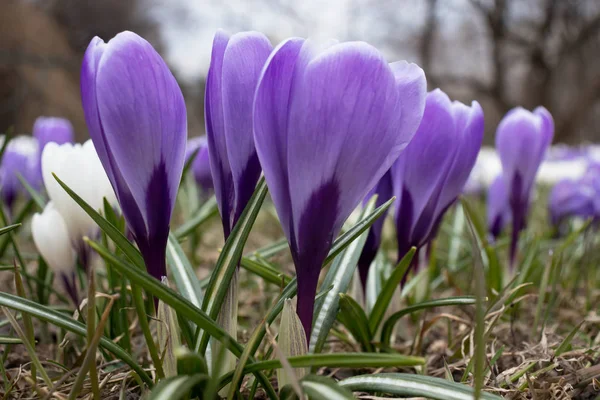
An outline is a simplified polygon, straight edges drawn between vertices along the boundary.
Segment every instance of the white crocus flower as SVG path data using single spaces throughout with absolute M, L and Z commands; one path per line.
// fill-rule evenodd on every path
M 75 252 L 72 246 L 68 230 L 63 218 L 51 201 L 45 207 L 42 213 L 37 213 L 33 215 L 31 228 L 33 240 L 39 252 L 51 269 L 56 273 L 61 273 L 65 275 L 72 273 L 75 263 Z
M 53 173 L 92 207 L 96 210 L 103 210 L 103 198 L 107 198 L 110 204 L 117 205 L 116 197 L 91 140 L 87 140 L 83 145 L 67 143 L 60 145 L 53 143 L 48 143 L 44 148 L 42 155 L 42 171 L 43 179 L 46 190 L 56 209 L 63 216 L 72 243 L 76 248 L 80 248 L 83 236 L 94 234 L 97 227 L 95 223 L 58 183 L 54 178 Z

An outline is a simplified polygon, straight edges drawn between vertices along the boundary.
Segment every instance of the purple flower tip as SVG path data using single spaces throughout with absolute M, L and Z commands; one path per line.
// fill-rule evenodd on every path
M 428 94 L 423 119 L 412 141 L 398 159 L 391 169 L 394 194 L 397 198 L 395 215 L 398 245 L 398 261 L 413 247 L 420 248 L 434 237 L 445 211 L 451 206 L 463 189 L 474 165 L 483 140 L 484 122 L 483 110 L 476 101 L 470 107 L 459 102 L 451 102 L 447 95 L 437 88 Z
M 554 124 L 551 114 L 543 107 L 537 107 L 532 113 L 518 106 L 509 111 L 501 121 L 496 132 L 496 148 L 502 164 L 503 174 L 507 188 L 513 223 L 512 239 L 510 254 L 510 263 L 514 263 L 516 252 L 519 231 L 525 226 L 531 190 L 533 186 L 538 169 L 552 140 L 554 132 Z

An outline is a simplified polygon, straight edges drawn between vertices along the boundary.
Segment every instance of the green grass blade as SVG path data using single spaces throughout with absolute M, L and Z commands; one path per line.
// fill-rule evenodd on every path
M 560 344 L 555 351 L 554 356 L 557 357 L 561 355 L 566 352 L 569 348 L 572 340 L 581 327 L 585 322 L 585 320 L 584 320 L 572 329 L 570 333 L 568 335 Z
M 213 271 L 203 299 L 202 309 L 206 311 L 208 315 L 211 319 L 216 320 L 221 309 L 224 300 L 229 289 L 229 285 L 237 268 L 241 258 L 244 246 L 261 207 L 268 190 L 264 178 L 262 178 L 257 185 L 256 189 L 223 247 Z M 196 349 L 202 354 L 204 354 L 209 340 L 208 335 L 203 332 L 199 344 Z
M 16 223 L 18 224 L 14 224 L 6 226 L 2 228 L 0 228 L 0 235 L 2 235 L 12 231 L 18 228 L 23 224 L 19 223 Z
M 444 379 L 420 375 L 397 373 L 382 373 L 350 377 L 339 382 L 340 386 L 345 387 L 353 391 L 382 393 L 405 397 L 421 397 L 439 400 L 472 400 L 475 394 L 473 388 L 462 384 L 448 381 Z M 499 396 L 484 392 L 481 396 L 482 399 L 489 400 L 499 400 L 503 399 Z
M 197 307 L 201 307 L 203 299 L 202 289 L 198 278 L 191 264 L 180 245 L 175 236 L 171 233 L 168 240 L 167 247 L 167 262 L 170 269 L 171 275 L 180 293 L 188 300 Z
M 210 379 L 209 375 L 203 374 L 198 374 L 192 375 L 175 376 L 161 380 L 152 391 L 148 397 L 148 400 L 170 400 L 187 399 L 192 389 L 199 384 Z
M 180 240 L 186 237 L 193 232 L 200 226 L 210 219 L 218 214 L 218 209 L 216 199 L 213 195 L 212 197 L 205 202 L 196 212 L 193 217 L 180 226 L 175 230 L 174 234 L 176 238 Z
M 373 352 L 374 348 L 371 342 L 372 336 L 373 336 L 369 328 L 367 316 L 361 306 L 352 298 L 344 294 L 339 294 L 339 302 L 340 310 L 338 316 L 338 318 L 343 325 L 349 330 L 352 335 L 366 352 Z
M 397 354 L 377 353 L 333 353 L 331 354 L 313 354 L 298 356 L 288 357 L 288 361 L 293 368 L 319 367 L 340 368 L 369 368 L 392 367 L 411 367 L 425 364 L 425 359 L 420 357 L 406 356 Z M 244 369 L 244 373 L 277 369 L 282 368 L 280 360 L 275 359 L 249 364 Z M 220 387 L 224 386 L 230 382 L 234 372 L 229 372 L 220 378 Z
M 44 306 L 30 300 L 6 293 L 0 292 L 0 305 L 20 312 L 31 316 L 83 337 L 87 336 L 87 330 L 85 325 L 60 312 Z M 147 385 L 152 386 L 153 382 L 149 375 L 142 369 L 138 362 L 131 357 L 126 351 L 106 337 L 100 339 L 99 345 L 114 355 L 132 368 L 142 379 Z
M 381 343 L 385 345 L 389 345 L 392 332 L 395 325 L 402 317 L 421 310 L 431 308 L 447 306 L 472 305 L 476 303 L 475 297 L 469 296 L 462 296 L 460 297 L 452 297 L 427 301 L 410 306 L 395 313 L 387 319 L 383 326 L 381 334 Z
M 369 316 L 369 329 L 374 335 L 377 330 L 382 320 L 396 290 L 399 286 L 403 277 L 410 266 L 413 258 L 416 252 L 416 248 L 412 247 L 406 255 L 402 259 L 393 271 L 389 279 L 387 280 L 378 296 Z
M 321 286 L 326 287 L 333 286 L 331 290 L 325 295 L 321 301 L 315 302 L 314 321 L 309 342 L 309 352 L 314 353 L 318 353 L 322 350 L 331 329 L 335 321 L 339 310 L 340 294 L 346 292 L 353 278 L 357 265 L 359 259 L 368 235 L 368 230 L 365 230 L 358 238 L 348 245 L 348 247 L 335 258 Z M 376 199 L 374 196 L 363 209 L 359 218 L 361 220 L 373 211 Z
M 240 266 L 252 273 L 260 277 L 267 282 L 272 283 L 276 285 L 281 285 L 282 283 L 285 285 L 289 284 L 292 278 L 282 272 L 276 270 L 268 266 L 263 263 L 258 262 L 252 259 L 243 256 L 240 262 Z
M 46 202 L 45 198 L 28 183 L 19 172 L 16 175 L 19 180 L 34 202 L 40 211 L 41 211 L 45 208 Z
M 355 399 L 351 391 L 338 385 L 334 379 L 322 376 L 312 375 L 308 375 L 301 380 L 300 384 L 305 394 L 312 400 L 351 400 Z

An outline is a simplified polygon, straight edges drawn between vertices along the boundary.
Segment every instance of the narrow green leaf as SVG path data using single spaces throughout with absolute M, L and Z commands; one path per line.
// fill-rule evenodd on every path
M 188 375 L 171 377 L 161 380 L 151 392 L 147 400 L 170 400 L 187 399 L 192 389 L 199 384 L 210 379 L 209 375 L 203 374 L 197 374 L 195 375 Z
M 241 267 L 254 274 L 260 277 L 264 280 L 271 283 L 278 285 L 284 284 L 288 285 L 292 278 L 280 271 L 278 271 L 268 266 L 263 263 L 256 261 L 247 257 L 242 257 L 240 264 Z
M 368 235 L 368 230 L 365 230 L 359 237 L 348 245 L 345 250 L 338 255 L 333 262 L 322 284 L 322 287 L 334 286 L 320 301 L 315 302 L 314 319 L 313 327 L 310 336 L 310 344 L 309 351 L 312 353 L 319 353 L 322 349 L 338 314 L 340 298 L 340 294 L 345 293 L 348 289 L 353 277 L 361 254 Z M 364 219 L 366 215 L 372 213 L 375 207 L 376 196 L 374 196 L 365 206 L 362 210 L 359 219 L 360 220 Z
M 338 316 L 338 318 L 343 325 L 349 330 L 352 335 L 361 345 L 365 352 L 373 352 L 374 348 L 371 342 L 373 336 L 371 331 L 370 331 L 367 317 L 361 306 L 353 299 L 351 297 L 344 294 L 339 294 L 340 302 L 339 300 L 340 310 Z
M 471 387 L 461 384 L 448 381 L 444 379 L 420 375 L 397 373 L 382 373 L 358 376 L 345 379 L 339 382 L 340 386 L 345 387 L 353 391 L 382 393 L 405 397 L 421 397 L 439 400 L 472 400 L 474 396 L 474 391 Z M 489 400 L 499 400 L 503 399 L 499 396 L 484 392 L 481 396 L 482 399 Z
M 397 354 L 379 353 L 334 353 L 330 354 L 312 354 L 301 356 L 288 357 L 288 361 L 293 368 L 315 367 L 346 368 L 365 368 L 396 367 L 411 367 L 425 364 L 425 359 L 420 357 L 406 356 Z M 280 361 L 276 359 L 252 363 L 245 366 L 244 373 L 277 369 L 282 367 Z M 224 386 L 230 382 L 234 372 L 230 372 L 220 378 L 220 387 Z
M 300 384 L 305 394 L 312 400 L 351 400 L 355 399 L 351 391 L 346 388 L 339 386 L 334 379 L 328 377 L 313 375 L 308 375 L 301 380 Z
M 381 334 L 381 343 L 385 345 L 389 345 L 391 334 L 395 325 L 403 316 L 411 314 L 411 313 L 425 309 L 446 306 L 472 305 L 476 302 L 475 297 L 469 296 L 464 296 L 460 297 L 452 297 L 427 301 L 410 306 L 395 313 L 387 319 L 383 326 Z
M 16 176 L 24 187 L 40 211 L 44 210 L 46 203 L 46 201 L 42 194 L 37 191 L 25 180 L 21 174 L 17 172 Z
M 581 327 L 585 322 L 585 320 L 584 320 L 572 329 L 570 333 L 568 335 L 560 344 L 555 351 L 554 356 L 557 357 L 561 355 L 566 352 L 569 348 L 572 340 L 575 335 L 579 330 Z
M 183 239 L 193 232 L 200 226 L 210 219 L 218 214 L 218 209 L 216 199 L 213 195 L 212 197 L 205 202 L 196 212 L 193 217 L 177 228 L 174 233 L 175 237 L 179 240 Z
M 103 246 L 93 241 L 87 239 L 87 243 L 107 261 L 111 263 L 112 267 L 128 278 L 133 285 L 138 285 L 151 294 L 171 307 L 184 317 L 202 329 L 209 335 L 215 339 L 225 344 L 228 350 L 238 357 L 242 354 L 243 346 L 230 336 L 219 326 L 203 311 L 188 300 L 171 289 L 163 285 L 157 280 L 144 271 L 135 268 L 128 262 L 115 256 Z M 275 392 L 267 379 L 261 374 L 257 374 L 257 378 L 261 381 L 270 398 L 276 398 Z M 249 362 L 255 362 L 254 358 L 250 357 Z
M 266 259 L 268 259 L 281 252 L 289 248 L 288 241 L 287 243 L 287 238 L 284 237 L 264 247 L 253 251 L 244 256 L 252 260 L 256 260 L 259 257 Z
M 416 248 L 412 247 L 398 264 L 384 285 L 380 293 L 378 294 L 377 299 L 370 314 L 368 323 L 370 332 L 374 335 L 377 331 L 396 290 L 399 286 L 403 277 L 410 266 L 413 258 L 416 252 Z
M 18 224 L 14 224 L 6 226 L 2 228 L 0 228 L 0 235 L 10 232 L 20 227 L 21 225 L 21 223 L 16 223 Z
M 180 293 L 188 300 L 197 307 L 200 308 L 202 304 L 203 298 L 200 282 L 192 266 L 176 238 L 174 234 L 170 233 L 167 245 L 167 261 L 175 284 Z
M 1 345 L 16 344 L 21 344 L 24 342 L 19 338 L 3 336 L 0 336 L 0 343 Z
M 221 308 L 226 295 L 229 289 L 229 284 L 232 279 L 240 261 L 245 243 L 263 202 L 268 190 L 265 182 L 264 177 L 258 182 L 257 187 L 226 242 L 214 268 L 203 301 L 203 305 L 202 309 L 206 311 L 208 315 L 211 319 L 216 320 Z M 204 353 L 208 343 L 208 335 L 202 333 L 199 345 L 196 350 Z

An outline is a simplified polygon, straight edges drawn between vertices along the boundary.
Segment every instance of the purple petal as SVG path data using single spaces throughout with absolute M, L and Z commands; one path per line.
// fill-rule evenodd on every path
M 502 175 L 499 175 L 492 183 L 488 189 L 487 200 L 487 213 L 488 229 L 494 238 L 497 238 L 500 234 L 503 228 L 510 218 L 510 208 L 506 184 Z
M 35 122 L 33 128 L 33 136 L 37 138 L 39 145 L 40 154 L 46 144 L 50 142 L 54 142 L 59 144 L 70 143 L 74 142 L 74 133 L 73 128 L 69 120 L 63 118 L 53 117 L 38 117 Z
M 213 184 L 210 166 L 210 161 L 208 151 L 207 137 L 204 136 L 200 137 L 195 137 L 188 140 L 188 144 L 186 150 L 186 162 L 193 153 L 197 152 L 191 166 L 192 172 L 197 183 L 201 186 L 203 190 L 208 190 L 213 189 Z
M 295 65 L 305 40 L 297 38 L 293 38 L 281 43 L 273 52 L 267 61 L 260 77 L 255 96 L 254 107 L 254 135 L 256 148 L 273 203 L 277 211 L 283 229 L 289 241 L 292 236 L 292 215 L 288 176 L 288 114 L 292 84 L 295 71 Z

